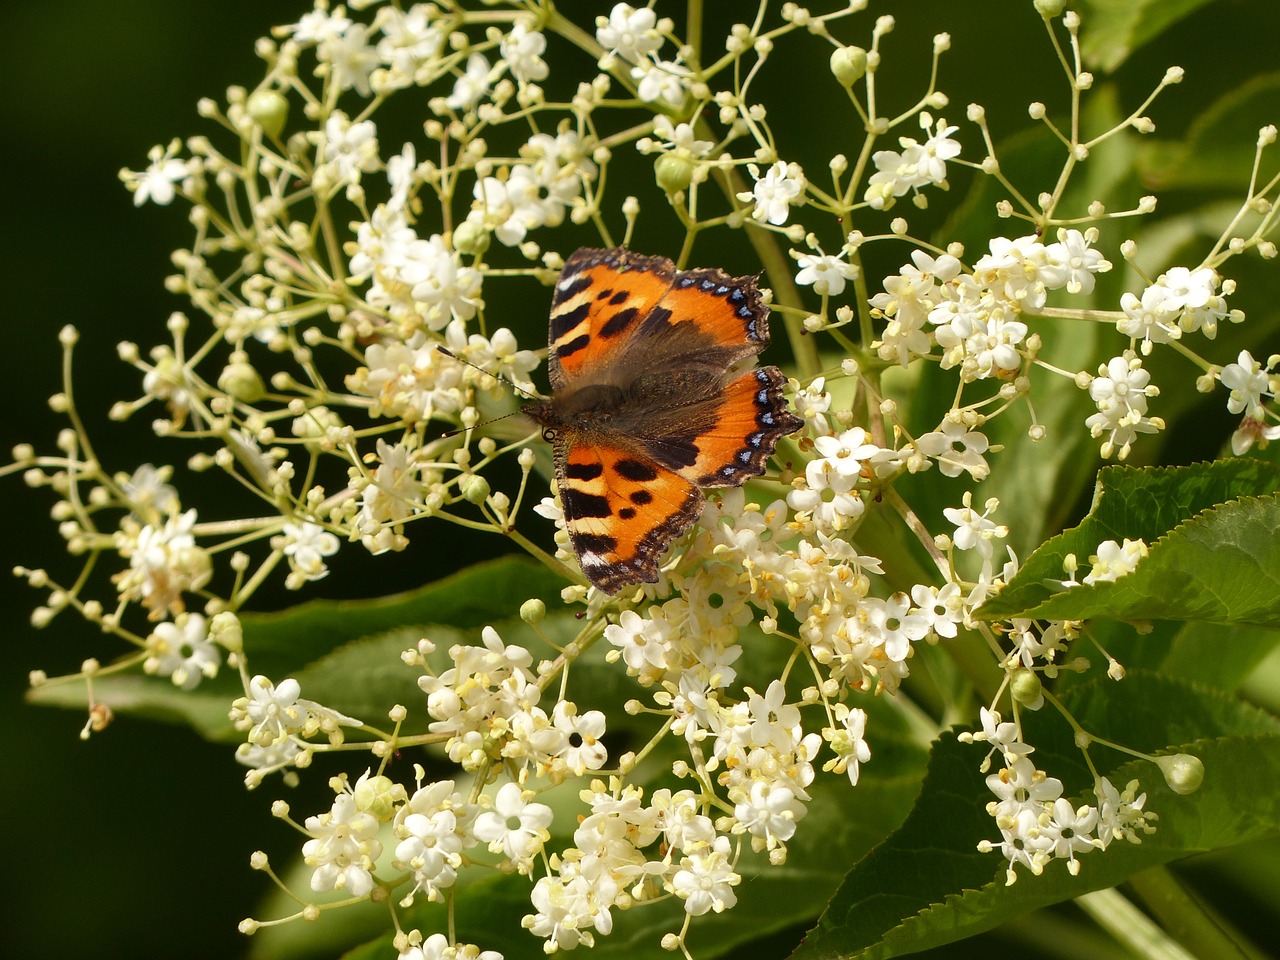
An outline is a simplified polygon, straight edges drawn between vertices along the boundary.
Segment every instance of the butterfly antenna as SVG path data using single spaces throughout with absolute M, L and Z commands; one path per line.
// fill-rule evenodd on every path
M 530 399 L 540 399 L 531 393 L 499 374 L 494 374 L 471 362 L 458 356 L 450 350 L 441 345 L 436 345 L 437 351 L 507 385 L 516 393 Z M 458 428 L 444 432 L 439 439 L 446 439 L 461 435 L 470 430 L 485 426 L 519 414 L 518 410 L 501 416 L 475 424 L 471 427 Z
M 461 357 L 442 345 L 436 345 L 436 350 L 448 357 L 473 368 L 483 374 L 509 386 L 514 392 L 529 399 L 542 399 L 535 394 L 531 394 L 524 388 L 499 374 L 493 373 Z

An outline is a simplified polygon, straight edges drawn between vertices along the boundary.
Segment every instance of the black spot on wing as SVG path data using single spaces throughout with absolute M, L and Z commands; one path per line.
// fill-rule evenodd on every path
M 602 555 L 616 550 L 617 542 L 615 538 L 606 535 L 590 534 L 571 534 L 572 541 L 576 549 L 581 553 L 591 553 Z
M 623 459 L 616 462 L 613 467 L 614 471 L 623 478 L 635 482 L 648 482 L 657 478 L 657 471 L 650 465 L 634 459 Z
M 615 306 L 619 305 L 627 300 L 629 296 L 628 291 L 622 290 L 616 293 L 610 298 L 609 303 Z M 606 291 L 607 293 L 612 291 Z M 601 295 L 603 298 L 604 294 Z
M 618 512 L 618 517 L 624 520 L 631 520 L 636 514 L 636 510 L 631 507 L 623 507 Z
M 676 471 L 693 465 L 698 460 L 699 450 L 693 437 L 678 437 L 678 436 L 646 441 L 646 449 L 661 465 Z
M 585 493 L 570 488 L 561 490 L 561 497 L 564 505 L 566 517 L 572 520 L 584 518 L 602 518 L 611 516 L 612 512 L 610 508 L 606 497 L 598 495 Z
M 627 329 L 636 319 L 639 311 L 634 306 L 617 311 L 600 329 L 600 335 L 606 339 L 617 335 Z
M 552 314 L 550 326 L 550 339 L 553 343 L 561 337 L 582 323 L 587 317 L 591 306 L 590 302 L 586 302 L 564 313 Z
M 556 356 L 560 358 L 566 357 L 586 348 L 590 342 L 590 335 L 584 334 L 564 344 L 556 347 Z
M 644 505 L 653 501 L 653 495 L 646 490 L 640 489 L 632 492 L 629 497 L 632 503 L 639 505 Z
M 567 479 L 583 481 L 589 481 L 598 478 L 603 472 L 603 465 L 599 463 L 570 463 L 565 466 L 565 475 Z
M 593 282 L 592 278 L 584 272 L 565 283 L 561 281 L 562 285 L 557 285 L 553 305 L 558 305 L 567 301 L 590 287 Z

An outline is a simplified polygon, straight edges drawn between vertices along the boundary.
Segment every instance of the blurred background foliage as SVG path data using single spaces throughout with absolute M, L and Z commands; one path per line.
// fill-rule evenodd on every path
M 140 462 L 174 462 L 185 502 L 202 507 L 226 492 L 220 475 L 193 475 L 181 465 L 194 450 L 152 439 L 145 414 L 122 426 L 105 420 L 111 402 L 138 394 L 138 376 L 116 359 L 115 343 L 128 338 L 147 348 L 165 338 L 164 318 L 185 306 L 162 288 L 170 251 L 189 240 L 184 207 L 135 209 L 116 177 L 119 167 L 144 168 L 147 148 L 177 136 L 211 132 L 193 109 L 199 96 L 222 98 L 228 84 L 252 86 L 261 73 L 252 45 L 273 24 L 295 21 L 306 8 L 299 1 L 63 0 L 55 4 L 13 3 L 0 6 L 0 90 L 9 141 L 2 199 L 8 369 L 0 380 L 3 450 L 22 439 L 49 450 L 61 424 L 44 402 L 59 386 L 58 328 L 72 322 L 81 329 L 76 387 L 89 428 L 112 469 L 130 470 Z M 73 672 L 86 655 L 107 659 L 117 651 L 95 631 L 65 615 L 39 633 L 26 622 L 36 596 L 7 575 L 0 579 L 9 662 L 0 678 L 5 776 L 0 788 L 10 851 L 0 875 L 0 926 L 7 955 L 26 958 L 247 957 L 254 945 L 234 929 L 266 893 L 263 878 L 248 869 L 249 854 L 260 847 L 284 861 L 298 847 L 298 837 L 269 816 L 270 800 L 284 794 L 300 815 L 328 805 L 331 794 L 320 776 L 289 792 L 275 782 L 248 794 L 228 747 L 201 742 L 186 730 L 125 717 L 86 743 L 78 739 L 82 715 L 31 709 L 21 703 L 28 669 Z M 1081 7 L 1099 81 L 1122 115 L 1138 105 L 1171 64 L 1182 65 L 1188 76 L 1148 111 L 1158 127 L 1153 141 L 1184 137 L 1220 98 L 1250 88 L 1272 90 L 1279 11 L 1272 0 L 1188 0 L 1150 4 L 1096 0 Z M 912 100 L 923 86 L 932 34 L 951 33 L 940 81 L 954 103 L 940 114 L 961 125 L 960 140 L 974 157 L 978 135 L 962 122 L 966 103 L 982 103 L 998 139 L 1027 129 L 1026 102 L 1043 99 L 1053 115 L 1065 105 L 1064 80 L 1029 0 L 883 0 L 838 32 L 842 40 L 866 43 L 871 17 L 892 12 L 899 26 L 886 43 L 882 90 L 900 78 Z M 822 57 L 802 34 L 780 42 L 760 88 L 785 157 L 824 177 L 828 147 L 852 119 Z M 504 549 L 496 540 L 451 538 L 445 552 L 420 535 L 408 552 L 374 559 L 346 550 L 306 596 L 375 596 L 412 587 Z M 1233 921 L 1257 934 L 1280 924 L 1280 848 L 1273 843 L 1220 853 L 1176 868 Z M 1251 152 L 1258 125 L 1280 121 L 1280 112 L 1202 132 L 1192 149 L 1224 152 L 1198 164 L 1146 143 L 1148 170 L 1171 173 L 1162 184 L 1136 185 L 1132 197 L 1162 189 L 1161 210 L 1193 216 L 1244 189 L 1225 194 L 1214 171 Z M 1098 955 L 1078 910 L 1069 905 L 932 955 L 965 958 L 1015 946 L 1024 957 Z M 33 494 L 11 479 L 5 488 L 4 567 L 20 563 L 67 571 L 45 493 Z M 1144 461 L 1184 462 L 1217 455 L 1230 428 L 1219 396 L 1186 411 L 1157 445 L 1136 452 Z M 546 317 L 524 292 L 489 297 L 492 326 L 508 325 L 535 347 Z M 1255 257 L 1238 301 L 1254 322 L 1274 321 L 1275 264 L 1261 271 Z M 634 246 L 653 253 L 677 253 L 675 221 L 652 199 L 644 212 Z M 972 179 L 958 170 L 949 196 L 934 193 L 928 213 L 902 208 L 917 234 L 942 227 L 969 190 Z M 756 270 L 741 236 L 700 241 L 693 259 L 741 273 Z M 708 3 L 707 49 L 755 4 Z M 870 289 L 906 259 L 908 250 L 882 245 L 866 252 Z M 563 8 L 585 25 L 612 3 L 571 1 Z M 647 160 L 623 157 L 614 177 L 651 177 Z M 971 223 L 951 222 L 948 236 L 987 237 Z M 265 590 L 259 608 L 286 605 L 298 598 Z M 753 956 L 783 955 L 794 938 L 753 949 Z M 682 22 L 681 4 L 659 2 L 658 12 Z M 1265 699 L 1276 686 L 1264 677 L 1252 686 Z M 1031 194 L 1051 185 L 1046 181 L 1021 185 Z M 828 224 L 827 247 L 839 245 Z

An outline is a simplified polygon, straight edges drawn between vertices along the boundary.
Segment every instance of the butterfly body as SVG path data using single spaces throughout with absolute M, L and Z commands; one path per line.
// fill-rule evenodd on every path
M 768 344 L 767 310 L 752 278 L 733 278 L 716 269 L 677 271 L 669 260 L 618 249 L 580 249 L 569 258 L 558 281 L 551 314 L 549 363 L 552 397 L 522 407 L 554 444 L 557 482 L 570 539 L 586 577 L 610 594 L 633 583 L 657 581 L 659 560 L 667 545 L 693 525 L 703 506 L 703 488 L 736 486 L 762 473 L 780 438 L 799 429 L 804 421 L 787 411 L 781 394 L 786 381 L 776 367 L 753 368 L 754 357 Z

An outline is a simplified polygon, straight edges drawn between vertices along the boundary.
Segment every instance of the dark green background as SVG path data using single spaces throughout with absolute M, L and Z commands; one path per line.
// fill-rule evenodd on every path
M 162 288 L 170 250 L 190 239 L 183 206 L 135 208 L 115 175 L 121 166 L 144 168 L 147 148 L 177 135 L 208 132 L 193 110 L 199 96 L 221 98 L 228 83 L 252 84 L 261 73 L 251 45 L 271 24 L 297 19 L 305 6 L 287 2 L 156 0 L 70 0 L 52 3 L 9 3 L 0 8 L 0 94 L 8 139 L 2 183 L 5 373 L 0 378 L 3 448 L 25 439 L 48 451 L 61 424 L 44 403 L 58 387 L 58 328 L 69 322 L 81 328 L 77 384 L 98 448 L 116 470 L 147 460 L 182 462 L 192 449 L 148 445 L 147 415 L 128 425 L 107 424 L 104 413 L 112 401 L 137 395 L 138 377 L 115 358 L 115 342 L 131 338 L 145 348 L 165 338 L 164 317 L 183 306 Z M 82 715 L 30 709 L 21 704 L 27 670 L 72 671 L 87 654 L 109 657 L 117 648 L 69 616 L 37 633 L 25 619 L 38 596 L 7 575 L 0 580 L 7 664 L 0 685 L 6 858 L 0 869 L 0 926 L 7 955 L 26 958 L 236 957 L 249 948 L 234 926 L 252 910 L 265 886 L 246 864 L 257 846 L 284 857 L 299 841 L 267 812 L 278 783 L 248 794 L 228 748 L 200 742 L 183 730 L 126 718 L 86 743 L 78 739 Z M 986 104 L 997 134 L 1025 126 L 1025 102 L 1038 98 L 1060 106 L 1062 83 L 1027 1 L 874 3 L 868 17 L 892 11 L 900 24 L 885 46 L 894 72 L 927 55 L 929 36 L 944 29 L 954 36 L 941 84 L 958 98 L 943 114 L 959 123 L 970 99 Z M 1244 77 L 1273 64 L 1279 14 L 1268 0 L 1211 3 L 1128 63 L 1117 77 L 1126 107 L 1137 104 L 1170 63 L 1185 65 L 1189 79 L 1150 110 L 1164 134 L 1174 135 L 1202 107 Z M 767 75 L 794 99 L 771 116 L 782 143 L 824 143 L 848 115 L 822 98 L 833 89 L 824 60 L 797 54 L 811 46 L 783 42 Z M 343 555 L 334 575 L 309 595 L 357 596 L 398 590 L 432 578 L 459 561 L 452 540 L 446 558 L 425 543 L 409 554 L 370 559 Z M 4 481 L 3 568 L 22 562 L 71 572 L 47 513 L 50 497 Z M 1213 883 L 1224 906 L 1243 916 L 1266 912 L 1256 895 L 1220 876 Z M 664 214 L 654 205 L 642 236 L 652 252 L 664 252 Z M 192 503 L 220 488 L 217 477 L 190 479 L 180 467 L 179 480 Z M 317 781 L 289 797 L 299 812 L 320 808 L 325 786 Z M 723 266 L 748 269 L 741 245 L 729 244 Z M 755 6 L 717 1 L 708 5 L 716 18 Z M 567 3 L 566 10 L 608 11 L 609 3 Z M 542 319 L 512 318 L 521 331 L 541 326 Z M 965 127 L 959 137 L 972 157 L 975 133 Z M 708 50 L 725 29 L 707 24 Z M 994 948 L 958 945 L 954 957 Z M 286 602 L 279 593 L 263 593 L 264 605 Z M 658 8 L 680 20 L 678 3 Z

